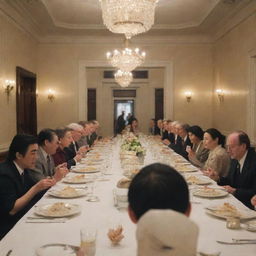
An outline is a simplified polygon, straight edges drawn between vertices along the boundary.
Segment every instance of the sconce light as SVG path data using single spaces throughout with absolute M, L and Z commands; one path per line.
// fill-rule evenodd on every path
M 224 90 L 222 89 L 216 89 L 216 92 L 220 102 L 224 101 Z
M 190 102 L 192 98 L 192 92 L 191 91 L 187 91 L 186 90 L 185 95 L 187 102 Z
M 4 84 L 5 94 L 6 92 L 8 99 L 9 97 L 11 92 L 14 88 L 15 82 L 14 80 L 5 80 Z
M 48 92 L 48 98 L 52 103 L 55 98 L 55 92 L 51 89 L 49 89 Z

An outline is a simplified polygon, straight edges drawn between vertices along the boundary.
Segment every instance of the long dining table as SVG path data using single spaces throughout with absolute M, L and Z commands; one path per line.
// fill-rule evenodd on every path
M 89 175 L 97 175 L 97 181 L 95 185 L 94 193 L 100 200 L 96 202 L 87 202 L 88 196 L 70 199 L 61 199 L 50 196 L 48 192 L 29 210 L 0 242 L 0 256 L 6 256 L 11 249 L 10 256 L 29 256 L 36 255 L 36 249 L 44 245 L 58 243 L 80 246 L 80 229 L 88 226 L 97 228 L 96 256 L 129 256 L 136 255 L 136 224 L 132 223 L 128 215 L 127 209 L 116 207 L 113 192 L 116 188 L 117 183 L 123 176 L 123 170 L 121 164 L 119 155 L 122 138 L 115 138 L 110 142 L 106 142 L 104 146 L 105 150 L 105 157 L 108 157 L 108 166 L 102 164 L 101 168 L 108 168 L 103 172 Z M 214 217 L 206 213 L 206 207 L 212 204 L 220 204 L 228 202 L 240 208 L 247 208 L 231 195 L 221 198 L 211 199 L 192 196 L 195 186 L 191 186 L 191 197 L 192 211 L 190 217 L 199 227 L 200 231 L 198 241 L 198 251 L 206 253 L 215 253 L 220 252 L 222 256 L 256 256 L 256 244 L 229 245 L 217 243 L 217 240 L 226 241 L 230 241 L 233 239 L 256 239 L 256 233 L 246 230 L 244 223 L 240 229 L 228 229 L 226 226 L 226 220 Z M 80 205 L 81 209 L 80 213 L 58 222 L 50 221 L 48 222 L 41 219 L 34 219 L 36 207 L 45 204 L 50 204 L 56 202 L 62 202 L 76 204 Z M 160 143 L 154 139 L 146 136 L 142 136 L 142 141 L 145 147 L 152 147 L 147 150 L 144 162 L 144 166 L 157 161 L 157 157 L 154 153 L 154 150 L 161 149 Z M 118 224 L 123 226 L 124 239 L 117 245 L 112 245 L 107 235 L 109 229 Z M 61 181 L 54 186 L 58 187 L 67 185 Z M 75 187 L 87 186 L 84 184 L 69 185 Z M 203 175 L 199 170 L 192 174 Z M 215 182 L 208 186 L 217 187 Z M 68 176 L 76 175 L 70 172 Z M 101 147 L 96 147 L 96 149 L 101 149 Z M 170 155 L 175 153 L 170 151 Z M 158 160 L 162 161 L 164 157 Z

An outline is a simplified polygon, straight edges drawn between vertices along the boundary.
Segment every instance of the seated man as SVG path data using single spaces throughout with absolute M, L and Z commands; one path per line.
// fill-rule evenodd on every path
M 54 155 L 55 154 L 59 144 L 58 136 L 56 134 L 53 129 L 43 129 L 38 135 L 38 142 L 39 146 L 38 151 L 38 157 L 36 161 L 35 168 L 32 169 L 34 170 L 28 170 L 28 172 L 32 179 L 36 182 L 44 178 L 49 177 L 54 177 L 56 181 L 60 180 L 67 174 L 68 170 L 65 164 L 60 165 L 55 168 L 54 160 L 53 159 L 52 155 Z
M 254 149 L 250 147 L 250 140 L 247 134 L 242 131 L 238 131 L 230 134 L 227 139 L 227 151 L 231 158 L 231 161 L 228 173 L 226 177 L 219 177 L 218 173 L 214 170 L 210 170 L 209 176 L 216 181 L 219 185 L 224 186 L 225 189 L 248 207 L 253 209 L 253 205 L 251 203 L 251 199 L 255 193 L 256 189 L 256 153 Z
M 15 224 L 33 205 L 40 197 L 40 192 L 47 189 L 55 184 L 55 180 L 51 179 L 43 179 L 36 183 L 33 182 L 27 172 L 27 170 L 35 167 L 38 147 L 37 142 L 37 138 L 29 135 L 16 135 L 13 139 L 10 146 L 7 161 L 0 164 L 0 240 Z
M 77 154 L 81 154 L 82 156 L 87 152 L 87 148 L 88 147 L 84 146 L 79 147 L 78 142 L 81 138 L 83 134 L 84 129 L 82 128 L 84 127 L 76 123 L 72 123 L 67 126 L 71 131 L 72 136 L 73 140 L 70 145 L 70 146 L 65 148 L 65 151 L 68 156 L 69 160 L 70 159 L 74 158 Z
M 188 160 L 188 154 L 186 150 L 187 146 L 193 147 L 192 146 L 192 144 L 189 138 L 188 133 L 189 125 L 187 124 L 177 124 L 176 126 L 178 134 L 178 136 L 176 142 L 177 143 L 171 144 L 168 146 L 174 150 L 174 151 L 182 156 Z
M 189 200 L 189 192 L 187 184 L 183 177 L 179 173 L 169 166 L 161 164 L 153 164 L 143 168 L 134 178 L 131 183 L 129 188 L 128 197 L 129 205 L 128 210 L 130 218 L 134 223 L 138 223 L 138 230 L 137 234 L 138 242 L 138 255 L 163 255 L 160 253 L 166 250 L 173 250 L 174 253 L 180 252 L 182 253 L 173 255 L 196 255 L 196 248 L 198 232 L 197 226 L 191 221 L 186 219 L 190 215 L 191 207 Z M 153 221 L 152 226 L 146 225 L 151 230 L 143 232 L 145 225 L 143 224 L 140 225 L 140 221 L 148 223 L 148 216 L 151 216 L 151 209 L 162 210 L 167 210 L 165 211 L 153 212 L 152 215 L 165 216 L 169 218 L 168 230 L 164 229 L 162 234 L 160 228 L 156 230 Z M 177 224 L 175 219 L 179 219 L 182 233 L 184 233 L 184 237 L 189 230 L 185 229 L 183 224 L 189 223 L 191 243 L 182 243 L 183 240 L 178 243 L 173 239 L 173 235 L 170 235 L 171 232 L 176 232 L 176 228 Z M 154 249 L 149 244 L 149 232 L 152 234 L 156 231 L 161 233 L 156 239 L 160 242 L 158 244 Z M 187 250 L 185 246 L 189 246 L 190 254 L 186 254 Z M 163 219 L 161 227 L 166 224 L 166 219 Z M 162 222 L 158 217 L 152 219 L 158 218 L 158 221 Z M 165 235 L 169 234 L 169 239 Z M 173 221 L 171 216 L 174 216 Z

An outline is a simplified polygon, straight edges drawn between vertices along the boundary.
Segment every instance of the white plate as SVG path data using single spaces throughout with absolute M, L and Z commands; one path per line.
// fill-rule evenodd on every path
M 76 248 L 73 246 L 61 244 L 57 244 L 58 243 L 54 244 L 49 244 L 39 247 L 41 248 L 36 249 L 36 255 L 39 256 L 76 256 Z
M 206 198 L 219 198 L 224 197 L 228 195 L 228 192 L 224 190 L 219 189 L 215 189 L 215 191 L 219 194 L 215 194 L 214 191 L 211 195 L 211 193 L 207 193 L 204 189 L 199 189 L 195 191 L 194 190 L 193 195 L 196 196 Z
M 84 168 L 76 168 L 72 169 L 72 172 L 79 173 L 96 173 L 101 171 L 95 168 L 92 169 L 91 167 L 86 167 Z
M 50 203 L 52 204 L 45 204 L 39 205 L 35 207 L 35 214 L 46 217 L 56 217 L 56 218 L 60 217 L 64 217 L 71 216 L 77 214 L 81 212 L 81 207 L 78 205 L 77 204 L 63 203 L 61 204 L 64 204 L 67 210 L 66 212 L 59 212 L 57 211 L 53 213 L 48 211 L 50 207 L 54 205 L 54 203 Z
M 61 194 L 61 192 L 63 188 L 58 190 L 56 189 L 52 189 L 48 191 L 48 194 L 54 197 L 61 198 L 67 198 L 67 199 L 71 198 L 75 198 L 84 196 L 88 193 L 83 189 L 78 189 L 74 188 L 76 192 L 76 194 L 71 195 L 73 194 L 67 195 Z
M 84 184 L 89 182 L 93 182 L 91 181 L 93 180 L 88 177 L 81 178 L 77 179 L 74 178 L 79 176 L 80 175 L 76 175 L 74 176 L 67 176 L 62 180 L 64 183 L 75 184 Z
M 175 169 L 179 172 L 186 172 L 184 173 L 189 172 L 197 172 L 198 170 L 196 169 L 194 169 L 196 168 L 191 166 L 185 165 L 181 165 L 179 166 L 175 165 Z
M 206 208 L 206 213 L 208 213 L 208 214 L 219 218 L 226 219 L 228 217 L 232 217 L 231 215 L 223 214 L 219 212 L 216 212 L 220 206 L 216 205 L 217 206 L 210 206 Z M 239 212 L 242 215 L 239 217 L 242 221 L 243 220 L 249 219 L 256 218 L 256 212 L 252 210 L 248 209 L 243 209 L 237 208 Z M 256 221 L 255 224 L 256 226 Z M 235 215 L 234 217 L 236 217 Z
M 212 183 L 210 179 L 203 178 L 199 176 L 193 175 L 187 175 L 186 177 L 185 175 L 186 182 L 190 185 L 208 185 Z M 190 177 L 195 177 L 197 180 L 194 182 L 189 181 L 188 178 Z

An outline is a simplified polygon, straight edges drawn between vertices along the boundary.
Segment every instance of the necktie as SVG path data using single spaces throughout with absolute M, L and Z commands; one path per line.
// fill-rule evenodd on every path
M 23 185 L 24 183 L 24 172 L 20 175 L 22 182 Z
M 47 171 L 49 176 L 51 176 L 51 168 L 50 157 L 51 156 L 47 155 Z

